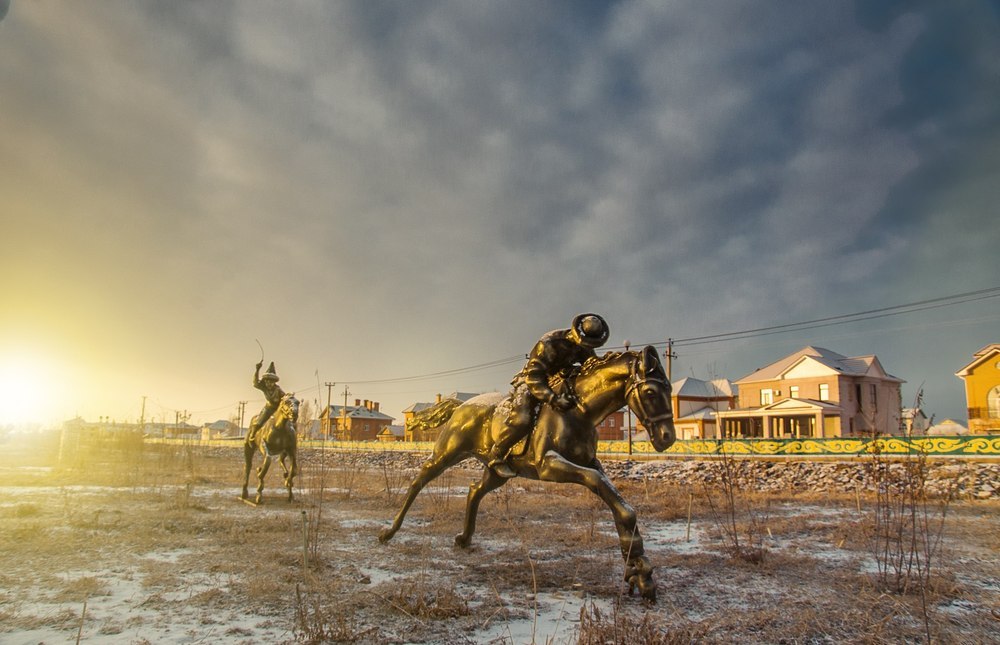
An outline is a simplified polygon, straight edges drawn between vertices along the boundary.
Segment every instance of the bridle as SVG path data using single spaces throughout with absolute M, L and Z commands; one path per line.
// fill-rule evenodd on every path
M 630 363 L 630 369 L 629 382 L 626 387 L 625 394 L 626 405 L 633 392 L 644 384 L 651 383 L 656 383 L 665 389 L 669 389 L 669 386 L 665 379 L 651 376 L 639 378 L 636 369 L 637 361 Z M 637 396 L 638 406 L 637 414 L 642 425 L 648 428 L 654 423 L 667 419 L 672 419 L 673 415 L 671 407 L 669 403 L 666 411 L 660 414 L 653 416 L 648 416 L 643 406 L 643 396 Z

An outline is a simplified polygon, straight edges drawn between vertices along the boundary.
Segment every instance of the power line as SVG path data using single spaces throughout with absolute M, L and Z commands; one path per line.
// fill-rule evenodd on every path
M 820 318 L 792 323 L 678 339 L 631 344 L 637 346 L 649 345 L 664 346 L 672 343 L 672 347 L 712 344 L 839 325 L 913 313 L 1000 297 L 1000 287 L 989 288 L 863 311 Z M 430 373 L 379 379 L 340 379 L 341 383 L 356 385 L 369 385 L 412 382 L 459 375 L 501 367 L 523 361 L 526 357 L 522 354 L 473 365 Z M 321 389 L 318 384 L 295 391 L 301 393 Z M 232 405 L 206 410 L 195 411 L 195 413 L 204 413 L 228 408 Z M 158 402 L 162 409 L 175 410 Z M 618 350 L 624 347 L 609 347 L 610 350 Z
M 987 289 L 864 311 L 772 326 L 673 340 L 673 346 L 686 346 L 722 342 L 818 328 L 863 321 L 911 313 L 1000 297 L 1000 287 Z M 645 344 L 666 345 L 665 340 Z

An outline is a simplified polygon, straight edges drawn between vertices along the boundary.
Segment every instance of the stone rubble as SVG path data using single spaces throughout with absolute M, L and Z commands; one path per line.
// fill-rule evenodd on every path
M 613 480 L 665 480 L 685 486 L 717 485 L 728 472 L 740 490 L 762 492 L 832 492 L 849 493 L 874 491 L 878 482 L 918 485 L 922 482 L 924 491 L 931 497 L 950 496 L 957 499 L 994 499 L 1000 496 L 1000 463 L 950 460 L 923 460 L 916 458 L 895 461 L 861 458 L 851 461 L 779 461 L 733 458 L 719 458 L 643 461 L 604 461 L 605 470 Z
M 601 459 L 605 470 L 613 481 L 662 481 L 683 486 L 716 485 L 722 481 L 727 469 L 741 490 L 761 492 L 835 492 L 852 494 L 875 491 L 876 482 L 919 483 L 923 470 L 923 490 L 931 497 L 950 496 L 955 499 L 1000 499 L 1000 463 L 949 459 L 922 460 L 918 458 L 895 460 L 861 457 L 848 461 L 808 461 L 731 458 L 703 458 L 636 460 L 619 459 L 604 455 Z M 416 470 L 428 456 L 424 453 L 381 451 L 341 453 L 327 450 L 324 460 L 329 467 L 342 467 L 346 462 L 357 468 L 383 469 L 387 464 L 391 469 Z M 456 466 L 478 471 L 483 467 L 470 459 Z

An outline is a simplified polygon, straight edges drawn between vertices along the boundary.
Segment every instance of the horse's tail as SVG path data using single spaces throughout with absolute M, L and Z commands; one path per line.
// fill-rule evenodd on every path
M 439 427 L 448 421 L 453 414 L 456 408 L 463 403 L 457 399 L 449 398 L 441 401 L 429 408 L 415 413 L 409 424 L 409 428 L 414 432 L 427 431 Z

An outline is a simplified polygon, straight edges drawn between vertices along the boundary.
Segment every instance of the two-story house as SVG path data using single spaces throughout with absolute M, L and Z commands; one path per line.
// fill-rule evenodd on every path
M 733 383 L 727 379 L 715 379 L 707 381 L 691 377 L 686 377 L 672 383 L 672 402 L 675 429 L 678 439 L 710 439 L 719 437 L 716 413 L 720 411 L 728 411 L 737 405 L 737 389 Z
M 383 428 L 392 424 L 393 418 L 379 411 L 380 403 L 375 401 L 356 399 L 353 406 L 330 405 L 320 414 L 320 421 L 324 422 L 322 427 L 330 427 L 332 436 L 335 440 L 348 441 L 375 441 Z
M 972 361 L 955 374 L 963 380 L 965 385 L 968 413 L 969 431 L 973 433 L 995 433 L 1000 431 L 1000 344 L 990 344 L 975 353 Z
M 830 350 L 809 346 L 734 381 L 738 388 L 738 408 L 717 413 L 723 437 L 782 438 L 861 436 L 873 434 L 901 435 L 901 385 L 904 381 L 886 372 L 875 355 L 847 357 Z

